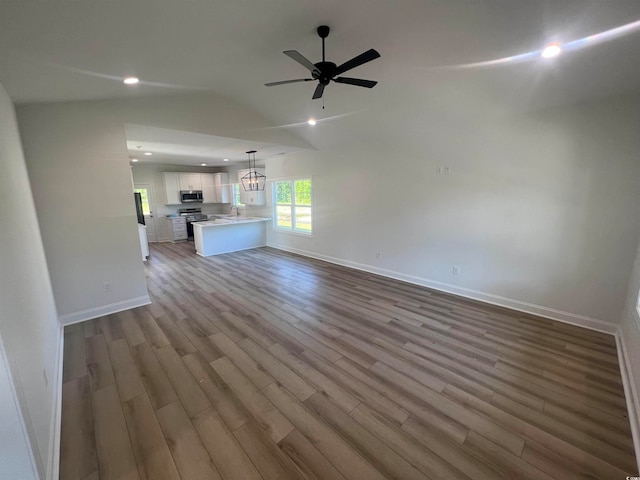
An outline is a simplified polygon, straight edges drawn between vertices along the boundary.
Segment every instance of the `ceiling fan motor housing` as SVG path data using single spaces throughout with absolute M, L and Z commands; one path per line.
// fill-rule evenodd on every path
M 322 26 L 317 27 L 317 32 L 320 37 L 320 38 L 324 38 L 328 37 L 330 31 L 330 27 L 325 25 L 320 25 Z
M 331 62 L 327 62 L 323 61 L 315 64 L 318 70 L 317 74 L 314 72 L 312 75 L 314 78 L 319 80 L 321 84 L 325 85 L 325 86 L 329 84 L 331 79 L 334 77 L 334 73 L 337 67 L 335 63 Z

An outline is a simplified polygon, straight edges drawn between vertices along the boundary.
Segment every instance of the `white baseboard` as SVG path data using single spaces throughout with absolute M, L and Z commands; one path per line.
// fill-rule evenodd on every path
M 46 480 L 59 480 L 60 454 L 61 426 L 62 404 L 63 369 L 64 349 L 64 327 L 60 324 L 58 346 L 56 357 L 56 374 L 53 392 L 53 417 L 51 420 L 51 429 L 50 427 L 51 437 L 49 443 L 50 447 L 48 455 Z
M 622 379 L 632 435 L 638 470 L 640 473 L 640 398 L 638 395 L 638 390 L 633 378 L 630 367 L 630 360 L 622 331 L 619 327 L 616 338 L 618 357 Z
M 63 315 L 59 317 L 60 324 L 64 326 L 70 325 L 88 320 L 94 318 L 115 313 L 137 307 L 150 304 L 151 302 L 148 295 L 144 295 L 142 296 L 133 298 L 81 311 Z
M 453 285 L 425 278 L 405 274 L 368 265 L 297 249 L 268 242 L 269 247 L 336 264 L 426 287 L 436 290 L 495 305 L 582 327 L 616 336 L 618 326 L 610 322 L 550 308 L 500 296 Z

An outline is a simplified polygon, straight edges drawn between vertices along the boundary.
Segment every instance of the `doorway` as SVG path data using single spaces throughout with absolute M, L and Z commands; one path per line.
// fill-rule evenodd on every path
M 155 207 L 154 209 L 153 195 L 152 190 L 149 184 L 136 184 L 134 186 L 134 193 L 141 193 L 142 206 L 145 224 L 147 228 L 147 238 L 149 242 L 157 242 L 154 213 Z

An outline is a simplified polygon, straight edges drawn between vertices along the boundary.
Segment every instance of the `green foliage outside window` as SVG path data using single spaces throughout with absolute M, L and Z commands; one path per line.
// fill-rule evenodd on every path
M 302 179 L 298 180 L 293 180 L 279 181 L 275 182 L 275 197 L 274 208 L 275 224 L 276 228 L 281 229 L 301 232 L 310 234 L 312 231 L 312 190 L 310 179 Z
M 239 183 L 235 183 L 237 184 L 233 184 L 233 205 L 240 206 L 238 207 L 243 207 L 245 206 L 242 202 L 241 204 L 240 195 L 240 189 L 241 187 Z
M 291 182 L 276 182 L 276 203 L 281 204 L 290 204 L 292 199 L 291 197 L 292 195 Z

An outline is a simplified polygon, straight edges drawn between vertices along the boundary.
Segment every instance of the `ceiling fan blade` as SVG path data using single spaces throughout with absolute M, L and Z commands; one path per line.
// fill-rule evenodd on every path
M 305 57 L 296 50 L 289 50 L 282 52 L 286 55 L 306 68 L 312 73 L 316 72 L 319 73 L 319 71 L 315 65 Z
M 312 81 L 315 79 L 309 78 L 305 78 L 303 79 L 299 79 L 289 80 L 274 82 L 266 83 L 265 86 L 273 86 L 287 84 L 292 83 L 303 82 Z
M 348 84 L 368 88 L 372 88 L 379 82 L 375 81 L 367 80 L 354 78 L 344 77 L 339 77 L 333 80 L 336 81 L 334 82 Z
M 312 99 L 317 99 L 322 97 L 325 86 L 321 83 L 319 83 L 314 92 Z
M 335 76 L 339 75 L 349 70 L 368 62 L 380 57 L 380 55 L 375 49 L 371 49 L 357 56 L 337 67 L 334 73 L 334 77 Z

